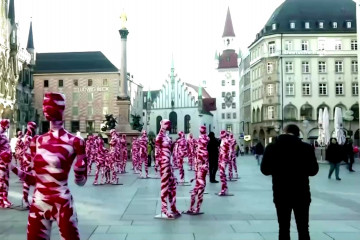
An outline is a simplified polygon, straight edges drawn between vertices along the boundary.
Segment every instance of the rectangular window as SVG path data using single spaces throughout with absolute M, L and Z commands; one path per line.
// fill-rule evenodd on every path
M 351 40 L 351 50 L 357 50 L 357 40 Z
M 334 29 L 337 28 L 337 22 L 334 22 L 333 21 L 332 26 Z
M 346 24 L 347 28 L 351 28 L 351 24 L 352 26 L 351 22 L 348 21 Z
M 321 51 L 325 50 L 325 44 L 326 44 L 325 40 L 318 40 L 318 50 L 322 50 Z
M 104 92 L 103 95 L 103 99 L 104 101 L 108 101 L 109 99 L 109 93 L 108 92 Z M 144 97 L 145 103 L 146 101 L 146 97 Z
M 293 29 L 295 29 L 295 22 L 291 22 L 290 24 L 290 28 Z
M 234 113 L 233 114 L 233 119 L 236 119 L 236 115 L 238 114 Z
M 93 80 L 92 79 L 88 79 L 88 86 L 92 86 L 93 84 Z
M 309 83 L 303 83 L 302 86 L 302 95 L 307 96 L 309 96 L 311 92 L 310 85 Z
M 232 132 L 232 124 L 226 124 L 226 131 L 231 132 Z
M 341 50 L 342 48 L 342 44 L 341 40 L 336 40 L 335 43 L 334 49 L 337 50 Z
M 285 62 L 285 72 L 288 73 L 293 73 L 293 62 Z
M 80 130 L 80 122 L 78 121 L 71 121 L 71 132 L 74 133 Z
M 318 67 L 319 71 L 319 73 L 326 73 L 326 62 L 324 61 L 319 61 Z
M 235 80 L 232 80 L 232 84 L 234 87 L 235 84 Z
M 225 113 L 222 113 L 221 117 L 222 115 L 222 119 L 225 119 Z
M 338 95 L 344 95 L 344 84 L 342 83 L 336 83 L 335 86 L 335 94 Z
M 227 114 L 227 119 L 231 119 L 231 113 L 227 113 L 226 116 Z
M 308 61 L 303 61 L 302 64 L 302 73 L 309 73 L 310 71 L 310 66 Z
M 267 73 L 270 74 L 273 72 L 273 63 L 269 62 L 268 64 L 267 62 Z
M 320 83 L 319 86 L 319 95 L 323 96 L 328 94 L 326 93 L 328 92 L 327 89 L 327 84 L 325 83 Z
M 88 116 L 92 116 L 94 114 L 93 109 L 93 107 L 92 106 L 88 106 L 87 109 L 87 114 Z
M 79 93 L 77 92 L 73 92 L 72 98 L 74 99 L 72 99 L 73 103 L 76 102 L 80 101 L 79 100 Z
M 77 106 L 73 106 L 72 109 L 72 115 L 74 116 L 78 116 L 79 112 L 78 111 L 78 107 Z
M 104 115 L 109 113 L 108 107 L 103 107 L 102 115 L 103 114 Z
M 268 106 L 267 111 L 268 109 L 268 119 L 271 120 L 269 119 L 274 119 L 275 117 L 274 106 Z
M 292 41 L 285 41 L 285 50 L 287 51 L 292 50 Z
M 232 108 L 235 109 L 236 107 L 236 103 L 233 102 L 232 104 Z
M 293 96 L 295 95 L 294 92 L 295 94 L 294 89 L 295 91 L 294 87 L 294 83 L 287 83 L 286 86 L 286 95 L 289 96 Z
M 235 91 L 232 91 L 232 96 L 234 99 L 235 95 Z
M 95 126 L 95 122 L 93 121 L 86 121 L 86 132 L 89 133 L 93 133 L 95 131 L 95 127 L 93 126 Z
M 324 22 L 319 22 L 319 28 L 322 29 L 323 29 L 324 25 Z
M 343 71 L 343 62 L 341 61 L 335 61 L 335 72 L 338 73 L 342 73 Z
M 94 93 L 88 93 L 88 101 L 93 101 L 94 97 Z
M 272 96 L 274 93 L 274 85 L 272 84 L 268 84 L 267 87 L 267 96 Z
M 77 87 L 78 85 L 78 79 L 74 79 L 73 81 L 73 85 Z
M 352 73 L 358 73 L 358 61 L 354 60 L 353 60 L 351 65 Z
M 103 86 L 108 86 L 108 79 L 103 79 Z
M 225 92 L 222 92 L 222 97 L 225 97 Z
M 63 87 L 64 86 L 63 81 L 64 80 L 58 80 L 58 87 Z
M 276 24 L 274 22 L 272 25 L 272 30 L 276 30 Z
M 269 54 L 274 54 L 275 52 L 275 43 L 273 40 L 271 43 L 270 41 L 268 45 L 269 49 Z
M 352 95 L 354 96 L 358 96 L 359 92 L 358 85 L 358 83 L 352 83 Z
M 222 80 L 222 84 L 220 85 L 225 86 L 225 80 Z
M 305 22 L 305 29 L 309 29 L 310 27 L 310 23 L 309 22 Z
M 50 87 L 49 86 L 49 80 L 44 80 L 44 88 Z
M 225 109 L 225 103 L 222 103 L 222 109 Z
M 301 50 L 304 51 L 308 51 L 309 49 L 309 41 L 303 40 L 301 43 Z

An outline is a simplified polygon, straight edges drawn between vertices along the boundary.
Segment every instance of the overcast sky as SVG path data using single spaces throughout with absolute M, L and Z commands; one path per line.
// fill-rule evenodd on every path
M 34 42 L 36 52 L 93 51 L 102 51 L 116 66 L 120 68 L 121 51 L 119 30 L 121 26 L 119 18 L 124 8 L 128 18 L 127 27 L 129 31 L 128 42 L 128 72 L 134 75 L 135 80 L 143 85 L 145 89 L 158 89 L 170 73 L 171 59 L 172 53 L 174 57 L 175 71 L 183 81 L 194 83 L 211 79 L 215 66 L 214 58 L 216 50 L 221 50 L 221 41 L 228 5 L 230 10 L 238 45 L 244 51 L 249 44 L 255 39 L 256 34 L 262 28 L 273 12 L 284 0 L 15 0 L 16 6 L 16 18 L 20 25 L 20 39 L 26 45 L 30 16 L 33 20 Z

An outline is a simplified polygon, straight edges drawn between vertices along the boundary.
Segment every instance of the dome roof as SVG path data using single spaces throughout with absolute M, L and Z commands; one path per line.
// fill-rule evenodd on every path
M 351 0 L 285 0 L 274 12 L 261 31 L 257 34 L 256 39 L 257 40 L 263 36 L 281 33 L 294 33 L 298 34 L 315 33 L 356 33 L 356 4 Z M 336 21 L 336 29 L 332 24 Z M 347 22 L 351 22 L 350 27 Z M 292 22 L 292 27 L 290 26 Z

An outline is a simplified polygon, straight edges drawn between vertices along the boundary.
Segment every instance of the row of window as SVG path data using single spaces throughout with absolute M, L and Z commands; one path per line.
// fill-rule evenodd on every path
M 72 116 L 79 116 L 79 107 L 77 106 L 73 106 L 72 109 Z M 93 116 L 94 114 L 94 107 L 92 106 L 88 106 L 87 109 L 87 116 Z M 106 105 L 105 107 L 102 107 L 102 115 L 104 115 L 109 113 L 109 109 Z
M 232 112 L 234 113 L 225 113 L 227 114 L 223 113 L 222 112 L 221 118 L 224 119 L 225 119 L 225 115 L 226 117 L 226 119 L 236 119 L 237 117 L 237 116 L 236 112 Z
M 59 81 L 58 79 L 58 87 L 64 87 L 64 80 L 60 79 Z M 43 84 L 44 88 L 50 87 L 49 86 L 49 80 L 44 80 Z M 74 79 L 73 82 L 73 86 L 77 87 L 79 86 L 79 82 L 78 79 Z M 93 79 L 88 79 L 87 82 L 87 86 L 93 86 Z M 108 86 L 108 79 L 103 79 L 102 82 L 102 86 Z
M 345 87 L 344 83 L 335 83 L 335 95 L 337 96 L 341 96 L 345 94 Z M 328 83 L 319 83 L 318 86 L 318 90 L 319 90 L 318 94 L 321 96 L 327 96 L 328 94 Z M 285 91 L 287 96 L 294 96 L 295 94 L 295 83 L 287 83 L 286 86 Z M 310 96 L 312 91 L 311 90 L 311 84 L 309 83 L 302 83 L 302 95 L 305 96 Z M 352 83 L 352 95 L 354 96 L 358 96 L 359 92 L 358 83 Z M 268 91 L 267 95 L 268 95 L 272 92 L 269 91 L 269 85 L 274 85 L 272 84 L 268 84 Z
M 177 118 L 177 113 L 175 112 L 171 112 L 169 115 L 169 119 L 171 122 L 171 126 L 170 133 L 172 134 L 176 134 L 178 133 Z M 191 124 L 190 123 L 191 118 L 190 115 L 185 115 L 184 118 L 184 133 L 186 134 L 190 133 Z M 159 132 L 161 127 L 160 123 L 162 119 L 162 117 L 161 116 L 157 116 L 156 119 L 156 126 L 157 132 Z M 210 124 L 209 129 L 211 129 L 211 125 Z
M 344 71 L 344 62 L 341 60 L 336 60 L 334 64 L 335 69 L 335 73 L 343 73 Z M 321 73 L 326 73 L 327 71 L 327 65 L 326 61 L 318 61 L 318 72 Z M 285 73 L 294 73 L 294 65 L 292 61 L 286 61 L 285 64 Z M 310 65 L 309 61 L 302 61 L 302 73 L 310 73 Z M 357 73 L 358 71 L 358 61 L 356 60 L 352 60 L 351 63 L 351 69 L 352 73 Z M 273 65 L 270 61 L 267 65 L 267 71 L 268 73 L 272 73 L 273 69 Z
M 87 133 L 91 133 L 95 132 L 95 121 L 87 121 L 85 122 L 86 126 L 86 131 Z M 71 121 L 71 132 L 76 133 L 74 132 L 80 131 L 80 121 Z
M 80 94 L 79 92 L 73 92 L 72 97 L 72 101 L 74 105 L 76 103 L 79 102 L 79 98 Z M 87 93 L 87 100 L 91 102 L 94 100 L 94 92 L 89 92 L 91 93 Z M 109 92 L 103 92 L 103 95 L 102 100 L 107 101 L 109 100 Z
M 226 81 L 224 80 L 222 80 L 221 84 L 222 86 L 226 86 Z M 235 80 L 231 80 L 231 85 L 234 86 L 235 84 Z
M 235 109 L 236 107 L 236 103 L 232 102 L 231 105 L 232 109 Z M 222 103 L 222 109 L 226 109 L 226 103 Z M 230 107 L 230 106 L 229 105 L 229 107 Z
M 310 29 L 316 27 L 319 29 L 324 29 L 324 21 L 319 21 L 318 23 L 317 21 L 317 26 L 314 26 L 312 27 L 310 22 L 305 22 L 304 24 L 304 28 L 306 29 Z M 346 20 L 345 25 L 347 29 L 351 29 L 353 27 L 352 22 L 353 21 L 347 21 Z M 289 24 L 290 29 L 296 29 L 297 27 L 296 23 L 295 21 L 291 21 Z M 335 21 L 331 23 L 331 26 L 333 29 L 337 29 L 338 27 L 338 23 L 339 22 Z M 272 25 L 272 30 L 276 30 L 277 29 L 277 25 L 278 24 L 274 23 Z

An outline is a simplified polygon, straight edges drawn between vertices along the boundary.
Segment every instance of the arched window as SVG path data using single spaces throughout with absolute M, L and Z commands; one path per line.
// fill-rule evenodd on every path
M 171 112 L 169 115 L 169 119 L 171 122 L 171 129 L 170 134 L 176 134 L 177 132 L 177 116 L 176 112 Z
M 305 104 L 301 106 L 300 112 L 300 116 L 301 120 L 312 120 L 313 111 L 313 107 L 309 104 Z
M 257 122 L 261 122 L 262 118 L 261 117 L 261 112 L 259 108 L 257 108 L 257 112 L 256 116 L 257 114 L 256 118 Z
M 252 121 L 253 123 L 257 122 L 256 117 L 256 113 L 255 109 L 253 109 L 252 114 Z
M 351 106 L 350 110 L 354 111 L 353 112 L 354 121 L 355 119 L 356 121 L 359 120 L 359 104 L 355 104 Z
M 324 104 L 322 104 L 317 108 L 316 117 L 317 121 L 319 118 L 319 110 L 322 109 L 324 111 L 325 108 L 327 108 L 329 112 L 330 108 L 328 105 L 327 105 L 323 103 Z M 329 113 L 329 120 L 330 118 L 330 111 Z
M 161 116 L 157 116 L 156 121 L 156 125 L 157 133 L 159 133 L 161 127 L 160 123 L 162 119 L 162 117 Z
M 185 115 L 184 120 L 184 130 L 185 134 L 191 133 L 190 132 L 190 122 L 191 118 L 190 115 Z
M 346 110 L 347 110 L 346 106 L 345 106 L 342 104 L 336 104 L 338 105 L 334 106 L 333 113 L 334 118 L 335 116 L 335 111 L 336 107 L 342 108 L 341 109 L 342 116 L 344 116 Z
M 287 120 L 296 120 L 297 118 L 297 111 L 296 107 L 292 104 L 289 104 L 285 106 L 284 111 L 284 119 Z

